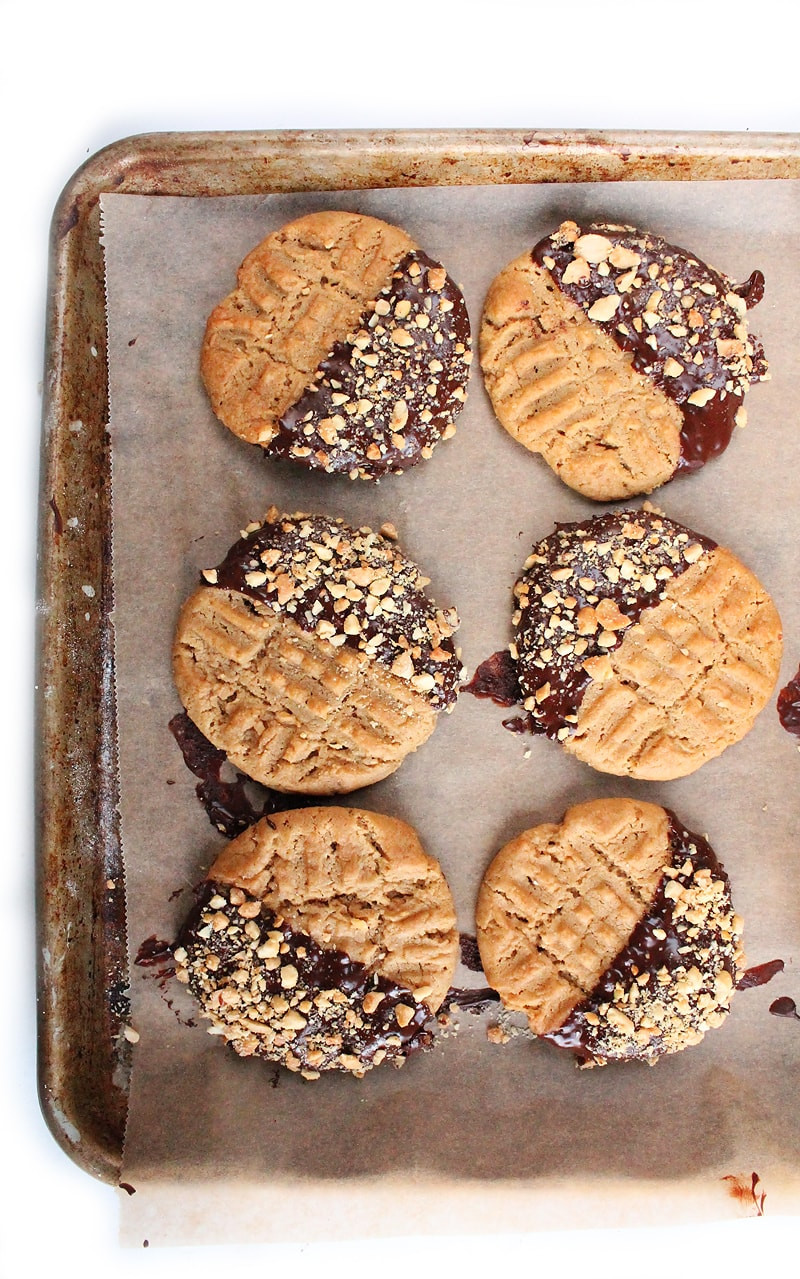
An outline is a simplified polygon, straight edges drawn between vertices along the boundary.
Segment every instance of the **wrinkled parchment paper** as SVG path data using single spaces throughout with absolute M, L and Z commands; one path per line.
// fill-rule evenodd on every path
M 781 957 L 787 967 L 768 986 L 738 993 L 728 1022 L 697 1047 L 650 1068 L 633 1064 L 579 1072 L 569 1056 L 520 1034 L 502 1046 L 486 1041 L 487 1016 L 458 1015 L 458 1028 L 400 1070 L 377 1070 L 360 1081 L 336 1075 L 310 1084 L 260 1061 L 238 1059 L 206 1032 L 186 991 L 133 964 L 131 1021 L 137 1032 L 123 1176 L 122 1237 L 130 1244 L 223 1242 L 677 1221 L 753 1213 L 762 1191 L 770 1211 L 798 1211 L 800 1115 L 797 1101 L 800 1025 L 767 1011 L 778 995 L 800 996 L 796 957 L 800 906 L 797 873 L 800 755 L 769 705 L 746 740 L 686 779 L 664 784 L 615 780 L 567 758 L 550 741 L 512 736 L 494 704 L 464 695 L 427 744 L 390 779 L 343 801 L 410 820 L 449 878 L 463 931 L 473 934 L 476 887 L 493 853 L 512 835 L 592 796 L 634 794 L 673 807 L 688 828 L 707 834 L 729 872 L 751 965 Z M 402 544 L 431 578 L 433 597 L 460 610 L 463 657 L 468 670 L 509 641 L 510 589 L 532 543 L 560 522 L 600 510 L 562 486 L 545 465 L 513 442 L 494 420 L 475 360 L 469 398 L 455 437 L 415 470 L 375 485 L 296 470 L 235 439 L 213 416 L 198 375 L 198 356 L 207 314 L 231 288 L 244 255 L 271 230 L 312 209 L 346 207 L 397 222 L 448 269 L 464 290 L 476 339 L 485 289 L 499 269 L 569 215 L 641 224 L 694 251 L 738 281 L 760 267 L 768 280 L 765 299 L 750 316 L 772 362 L 772 380 L 748 396 L 749 420 L 723 459 L 653 495 L 664 511 L 735 550 L 773 592 L 785 624 L 784 684 L 800 662 L 797 548 L 800 531 L 800 433 L 797 428 L 800 183 L 732 181 L 426 189 L 197 199 L 104 195 L 102 203 L 107 274 L 114 510 L 113 544 L 122 820 L 131 956 L 147 938 L 173 939 L 198 882 L 224 842 L 203 811 L 167 722 L 181 708 L 170 679 L 170 648 L 177 611 L 203 568 L 217 563 L 243 526 L 270 506 L 322 511 L 356 524 L 395 522 Z M 458 985 L 482 985 L 482 976 L 458 969 Z

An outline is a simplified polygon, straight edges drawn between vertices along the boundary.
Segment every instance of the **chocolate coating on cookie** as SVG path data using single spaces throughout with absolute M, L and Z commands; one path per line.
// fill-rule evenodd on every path
M 448 709 L 455 703 L 463 671 L 451 638 L 459 622 L 454 609 L 440 610 L 423 591 L 429 581 L 393 542 L 365 527 L 354 529 L 340 521 L 314 515 L 282 515 L 272 507 L 263 523 L 251 525 L 217 568 L 203 572 L 206 583 L 236 591 L 292 618 L 303 630 L 314 633 L 335 647 L 346 645 L 366 653 L 422 693 L 436 710 Z
M 373 310 L 362 315 L 357 331 L 336 344 L 317 369 L 310 387 L 281 417 L 276 434 L 264 450 L 269 454 L 290 459 L 309 467 L 369 480 L 405 470 L 430 456 L 435 445 L 455 433 L 454 419 L 464 405 L 472 355 L 469 318 L 462 294 L 443 267 L 420 251 L 411 251 L 399 262 L 389 281 L 376 298 Z
M 601 978 L 588 998 L 576 1006 L 558 1029 L 542 1036 L 560 1047 L 571 1050 L 587 1065 L 634 1058 L 650 1061 L 698 1042 L 708 1029 L 719 1026 L 727 1015 L 741 957 L 740 941 L 741 921 L 733 912 L 728 879 L 707 841 L 685 829 L 673 813 L 669 813 L 671 857 L 647 914 L 636 926 L 627 944 Z
M 409 990 L 367 968 L 339 950 L 325 948 L 272 913 L 263 902 L 236 887 L 208 882 L 182 931 L 174 953 L 177 979 L 188 985 L 213 1024 L 211 1031 L 224 1037 L 240 1056 L 258 1055 L 280 1063 L 308 1078 L 317 1078 L 322 1071 L 341 1070 L 360 1076 L 387 1059 L 399 1064 L 412 1053 L 431 1044 L 431 1034 L 425 1028 L 432 1011 Z
M 512 650 L 531 730 L 563 741 L 575 730 L 578 708 L 592 678 L 600 675 L 608 653 L 621 644 L 627 628 L 663 599 L 666 585 L 716 546 L 714 542 L 655 512 L 644 510 L 613 512 L 582 522 L 557 525 L 554 532 L 535 545 L 513 590 L 517 605 L 513 617 L 516 633 Z
M 695 470 L 726 449 L 736 424 L 745 424 L 743 396 L 750 384 L 768 378 L 768 368 L 761 343 L 747 332 L 746 311 L 763 298 L 764 276 L 755 271 L 743 285 L 737 285 L 684 250 L 655 235 L 630 227 L 599 223 L 581 227 L 566 221 L 554 234 L 541 240 L 532 251 L 533 260 L 547 269 L 562 291 L 614 339 L 620 349 L 632 353 L 634 369 L 648 376 L 664 394 L 677 403 L 682 411 L 681 452 L 677 470 Z

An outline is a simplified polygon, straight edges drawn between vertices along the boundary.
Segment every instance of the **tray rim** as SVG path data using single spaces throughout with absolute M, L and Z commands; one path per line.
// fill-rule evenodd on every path
M 37 1071 L 41 1111 L 55 1140 L 78 1166 L 108 1184 L 118 1184 L 122 1160 L 130 1057 L 122 1012 L 108 1001 L 108 975 L 127 975 L 123 870 L 117 810 L 113 635 L 113 578 L 110 556 L 110 459 L 103 270 L 99 210 L 100 194 L 215 196 L 399 186 L 614 181 L 800 179 L 800 133 L 461 129 L 166 132 L 132 135 L 110 144 L 85 161 L 65 185 L 53 213 L 50 235 L 38 524 L 36 755 L 35 765 L 38 1052 Z M 82 539 L 65 538 L 62 510 L 80 511 Z M 95 583 L 97 604 L 86 629 L 79 625 L 88 583 Z M 87 1023 L 80 1022 L 70 981 L 87 1004 Z

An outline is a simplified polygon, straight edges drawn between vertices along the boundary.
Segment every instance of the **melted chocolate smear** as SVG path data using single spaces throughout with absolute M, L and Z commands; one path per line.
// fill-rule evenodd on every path
M 161 995 L 168 1009 L 172 1012 L 179 1024 L 185 1027 L 192 1028 L 198 1024 L 194 1018 L 190 1017 L 184 1017 L 175 1005 L 174 1001 L 167 996 L 165 992 L 164 983 L 160 984 Z M 175 973 L 174 967 L 169 970 L 168 977 L 173 977 Z
M 618 298 L 617 308 L 609 320 L 593 322 L 609 334 L 621 350 L 632 353 L 634 369 L 650 378 L 663 393 L 678 404 L 682 412 L 681 453 L 676 472 L 696 470 L 728 448 L 745 385 L 765 377 L 767 365 L 760 342 L 749 335 L 750 353 L 737 361 L 735 381 L 739 383 L 739 393 L 731 392 L 732 366 L 721 354 L 718 343 L 739 344 L 740 317 L 727 299 L 729 292 L 740 296 L 749 309 L 763 297 L 765 279 L 759 270 L 738 286 L 679 247 L 667 243 L 659 237 L 630 228 L 601 225 L 581 227 L 581 234 L 599 234 L 621 248 L 635 252 L 640 260 L 635 269 L 639 286 L 618 294 L 615 281 L 628 269 L 598 271 L 598 264 L 588 264 L 586 275 L 565 284 L 563 274 L 575 258 L 573 244 L 548 235 L 532 249 L 532 260 L 543 266 L 545 256 L 554 264 L 548 268 L 560 289 L 586 312 L 604 294 Z M 705 388 L 714 389 L 714 397 L 701 407 L 688 404 L 690 394 Z M 658 323 L 641 323 L 651 306 Z M 678 376 L 666 376 L 665 366 L 680 369 Z
M 128 1195 L 132 1195 L 136 1193 L 135 1188 L 129 1183 L 123 1182 L 119 1182 L 119 1188 L 123 1189 Z
M 469 693 L 476 697 L 489 699 L 499 706 L 506 707 L 517 705 L 522 712 L 521 704 L 523 697 L 517 676 L 518 664 L 507 650 L 500 650 L 480 664 L 469 684 L 463 686 L 461 691 Z M 517 716 L 501 721 L 503 727 L 514 734 L 536 734 L 542 731 L 538 722 L 530 712 L 524 712 Z
M 203 780 L 217 778 L 227 757 L 223 751 L 215 747 L 201 732 L 184 711 L 174 716 L 169 722 L 168 726 L 180 748 L 186 765 L 193 774 Z
M 499 994 L 491 988 L 453 988 L 449 989 L 443 1003 L 443 1007 L 454 1006 L 475 1015 L 482 1013 L 500 1000 Z
M 139 946 L 134 962 L 137 966 L 146 967 L 159 966 L 172 958 L 173 947 L 171 943 L 158 938 L 153 934 Z
M 193 1028 L 197 1023 L 192 1017 L 185 1018 L 167 993 L 171 982 L 175 975 L 176 969 L 172 959 L 174 944 L 151 935 L 140 946 L 133 962 L 138 966 L 153 969 L 146 977 L 156 981 L 162 999 L 181 1025 Z
M 502 725 L 505 729 L 516 734 L 529 734 L 534 735 L 541 732 L 541 728 L 538 722 L 531 713 L 527 712 L 526 713 L 516 717 L 503 720 Z
M 765 985 L 778 973 L 783 971 L 785 966 L 783 960 L 775 959 L 747 969 L 742 974 L 736 984 L 736 990 L 745 990 Z
M 769 1008 L 769 1013 L 776 1016 L 799 1020 L 800 1022 L 800 1015 L 798 1015 L 796 1003 L 791 997 L 780 997 L 771 1004 Z
M 461 962 L 468 970 L 478 973 L 483 973 L 483 968 L 476 937 L 470 934 L 460 933 L 459 936 Z
M 521 712 L 524 695 L 519 685 L 518 664 L 507 649 L 496 652 L 479 665 L 470 683 L 462 687 L 462 692 L 469 693 L 476 697 L 490 699 L 497 705 L 503 707 L 518 706 Z M 501 721 L 504 728 L 515 734 L 536 734 L 542 731 L 538 722 L 531 713 L 525 712 L 517 716 Z
M 780 692 L 777 701 L 777 708 L 779 719 L 784 729 L 791 734 L 800 737 L 800 666 L 796 675 Z
M 183 711 L 172 718 L 168 725 L 183 754 L 184 761 L 192 773 L 201 779 L 196 787 L 196 793 L 212 825 L 229 839 L 233 839 L 261 819 L 277 812 L 308 805 L 312 801 L 306 797 L 283 794 L 262 786 L 236 770 L 234 781 L 225 781 L 220 774 L 227 763 L 226 753 L 213 745 Z M 252 803 L 248 788 L 258 793 L 261 800 L 260 805 Z
M 686 942 L 685 934 L 679 933 L 673 911 L 673 901 L 665 895 L 665 884 L 675 882 L 663 878 L 648 913 L 636 926 L 627 944 L 605 972 L 589 996 L 574 1008 L 560 1028 L 541 1037 L 559 1046 L 572 1051 L 580 1063 L 591 1062 L 605 1055 L 596 1027 L 586 1020 L 586 1013 L 595 1011 L 599 1005 L 613 1002 L 614 989 L 619 983 L 624 989 L 631 985 L 636 973 L 657 971 L 662 968 L 672 971 L 683 963 L 685 957 L 680 953 Z M 688 831 L 670 810 L 666 810 L 670 819 L 670 841 L 673 853 L 672 865 L 680 865 L 688 859 L 695 869 L 706 868 L 727 885 L 728 880 L 712 848 L 705 839 Z M 711 935 L 701 930 L 693 941 L 698 950 L 710 945 Z
M 518 680 L 517 663 L 507 648 L 496 652 L 478 666 L 472 679 L 461 691 L 469 693 L 478 698 L 487 698 L 503 708 L 521 704 L 523 697 Z

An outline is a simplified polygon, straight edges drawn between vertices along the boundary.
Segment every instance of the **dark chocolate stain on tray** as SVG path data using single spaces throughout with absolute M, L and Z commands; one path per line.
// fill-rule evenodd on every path
M 464 1011 L 477 1015 L 501 1000 L 498 993 L 490 987 L 474 988 L 466 988 L 450 987 L 443 1001 L 443 1008 L 456 1007 Z
M 467 692 L 478 698 L 488 699 L 503 707 L 509 707 L 521 702 L 522 695 L 517 676 L 517 665 L 507 648 L 496 652 L 479 665 L 471 681 L 462 687 L 462 692 Z
M 450 987 L 442 1004 L 442 1008 L 454 1007 L 478 1015 L 499 1001 L 499 993 L 487 986 L 479 988 Z M 460 958 L 462 965 L 470 971 L 484 975 L 476 935 L 460 932 L 459 936 Z
M 225 752 L 214 746 L 202 733 L 184 711 L 171 718 L 168 726 L 180 748 L 186 765 L 199 780 L 195 791 L 212 825 L 229 839 L 233 839 L 261 819 L 277 812 L 309 805 L 316 800 L 299 795 L 287 795 L 262 786 L 229 765 Z M 225 780 L 221 774 L 226 766 L 234 772 L 234 780 Z

